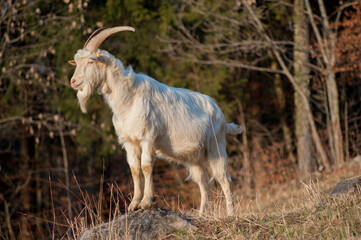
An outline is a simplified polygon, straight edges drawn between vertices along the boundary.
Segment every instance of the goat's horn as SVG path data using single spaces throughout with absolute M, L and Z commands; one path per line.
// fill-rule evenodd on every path
M 84 47 L 82 48 L 90 50 L 95 53 L 98 49 L 101 44 L 106 38 L 115 33 L 123 31 L 130 31 L 135 32 L 135 29 L 131 27 L 127 26 L 117 26 L 119 27 L 107 28 L 100 28 L 93 32 L 84 45 Z

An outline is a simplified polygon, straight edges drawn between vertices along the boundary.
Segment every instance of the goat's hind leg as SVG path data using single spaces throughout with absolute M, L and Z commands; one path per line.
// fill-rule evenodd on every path
M 127 159 L 131 172 L 133 180 L 134 186 L 134 195 L 132 200 L 128 208 L 128 211 L 133 211 L 137 209 L 138 209 L 140 203 L 142 198 L 142 193 L 141 168 L 141 164 L 140 159 L 141 153 L 140 146 L 135 145 L 130 143 L 125 143 L 124 146 L 126 150 L 127 154 Z
M 225 148 L 220 147 L 220 152 L 216 152 L 212 153 L 209 160 L 211 171 L 213 176 L 219 183 L 225 196 L 227 212 L 228 217 L 229 216 L 233 216 L 234 214 L 234 205 L 232 195 L 232 185 L 231 178 L 228 172 L 227 167 L 227 156 Z
M 199 215 L 203 215 L 209 208 L 210 198 L 210 189 L 209 178 L 205 168 L 199 165 L 188 165 L 188 169 L 189 171 L 190 177 L 193 181 L 197 183 L 200 189 L 201 197 L 200 210 Z

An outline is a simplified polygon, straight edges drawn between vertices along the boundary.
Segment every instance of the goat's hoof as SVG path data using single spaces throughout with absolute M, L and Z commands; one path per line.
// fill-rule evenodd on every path
M 139 209 L 140 200 L 134 199 L 133 199 L 128 207 L 128 211 L 134 211 L 138 209 Z
M 155 202 L 153 202 L 151 198 L 143 198 L 140 204 L 139 203 L 139 208 L 141 208 L 143 210 L 150 209 L 153 204 L 154 206 Z

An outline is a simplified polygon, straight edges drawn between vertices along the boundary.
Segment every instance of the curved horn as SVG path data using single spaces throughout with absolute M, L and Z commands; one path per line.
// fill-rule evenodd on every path
M 98 49 L 101 44 L 106 38 L 115 33 L 123 31 L 130 31 L 135 32 L 135 29 L 131 27 L 127 26 L 117 26 L 119 27 L 107 28 L 100 28 L 93 32 L 84 45 L 84 47 L 82 48 L 90 50 L 95 53 Z

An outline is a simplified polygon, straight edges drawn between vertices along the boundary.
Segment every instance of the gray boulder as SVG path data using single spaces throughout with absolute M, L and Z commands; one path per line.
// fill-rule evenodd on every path
M 158 239 L 176 231 L 193 231 L 197 229 L 190 221 L 190 220 L 177 213 L 162 209 L 156 208 L 157 209 L 144 210 L 140 210 L 123 215 L 110 222 L 99 225 L 91 229 L 86 229 L 79 239 L 82 240 L 93 240 L 100 239 L 104 240 L 137 239 Z
M 330 194 L 331 195 L 339 194 L 341 193 L 345 194 L 354 192 L 361 188 L 361 176 L 357 176 L 359 177 L 350 178 L 345 180 L 340 181 L 333 189 Z

